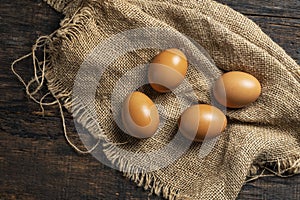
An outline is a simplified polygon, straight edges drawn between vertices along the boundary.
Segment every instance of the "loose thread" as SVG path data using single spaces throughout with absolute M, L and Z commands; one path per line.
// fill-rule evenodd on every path
M 264 168 L 261 173 L 257 175 L 251 176 L 252 177 L 248 179 L 244 182 L 246 183 L 257 179 L 261 177 L 267 177 L 274 176 L 274 174 L 264 174 L 266 169 Z
M 19 80 L 24 86 L 26 90 L 26 94 L 36 103 L 40 105 L 41 109 L 44 114 L 44 110 L 43 106 L 47 106 L 56 104 L 57 102 L 56 101 L 47 103 L 43 103 L 43 102 L 35 98 L 34 95 L 41 89 L 44 84 L 45 75 L 46 61 L 46 53 L 45 49 L 46 41 L 49 39 L 48 36 L 41 36 L 36 42 L 34 46 L 33 44 L 32 52 L 25 55 L 14 61 L 11 65 L 11 69 L 12 71 Z M 17 73 L 15 69 L 15 65 L 19 62 L 31 56 L 32 56 L 33 62 L 34 74 L 34 78 L 32 79 L 26 84 L 22 77 Z M 44 48 L 44 53 L 43 58 L 44 56 L 44 60 L 42 63 L 42 68 L 40 68 L 40 65 L 38 60 L 36 57 L 35 52 L 36 52 L 38 48 L 42 47 L 43 46 Z M 31 85 L 35 83 L 37 83 L 37 87 L 31 93 L 30 89 Z M 40 76 L 38 75 L 39 71 L 37 69 L 37 64 L 38 62 L 38 67 L 40 70 L 41 74 Z M 40 44 L 38 44 L 42 41 L 44 43 Z M 42 80 L 40 82 L 39 78 L 40 79 Z M 42 100 L 46 97 L 42 98 Z
M 33 44 L 32 54 L 33 62 L 34 72 L 35 80 L 38 84 L 38 85 L 34 91 L 33 90 L 32 94 L 35 94 L 40 90 L 44 83 L 45 76 L 46 58 L 46 41 L 49 40 L 48 36 L 43 36 L 39 38 L 38 38 L 35 44 L 34 46 Z M 44 48 L 43 53 L 43 61 L 41 62 L 42 64 L 42 68 L 40 68 L 39 60 L 37 58 L 35 54 L 36 50 L 41 47 L 43 47 Z M 36 63 L 38 63 L 38 66 L 42 74 L 39 78 L 38 76 L 37 75 L 37 68 Z M 42 43 L 43 44 L 39 44 L 40 40 Z M 41 83 L 39 80 L 40 77 L 41 78 Z
M 64 135 L 68 143 L 78 152 L 84 154 L 86 154 L 90 153 L 96 149 L 100 142 L 100 137 L 99 137 L 97 142 L 92 148 L 85 151 L 84 151 L 80 149 L 70 140 L 68 135 L 67 132 L 66 126 L 65 119 L 63 112 L 63 109 L 61 103 L 57 100 L 60 112 L 62 123 Z
M 45 107 L 41 106 L 47 104 L 49 106 L 57 104 L 57 101 L 55 101 L 48 103 L 43 103 L 43 101 L 47 96 L 51 94 L 49 91 L 48 93 L 43 96 L 40 100 L 38 104 L 39 104 L 42 111 L 42 112 L 44 118 L 44 108 Z
M 34 95 L 41 90 L 45 82 L 45 78 L 46 62 L 47 62 L 46 57 L 46 43 L 50 40 L 50 36 L 55 33 L 53 33 L 49 36 L 41 36 L 32 47 L 32 52 L 25 55 L 15 60 L 11 65 L 11 69 L 14 74 L 23 85 L 26 89 L 26 93 L 30 98 L 32 100 L 40 106 L 43 116 L 45 111 L 44 106 L 58 105 L 62 122 L 64 135 L 68 143 L 78 152 L 84 154 L 90 153 L 95 150 L 100 143 L 100 136 L 97 142 L 92 148 L 85 151 L 80 149 L 70 140 L 68 135 L 64 116 L 62 106 L 58 98 L 54 97 L 56 101 L 48 102 L 43 102 L 46 97 L 52 93 L 49 92 L 42 96 L 39 101 L 36 97 L 35 99 Z M 18 73 L 15 69 L 15 65 L 19 62 L 29 57 L 32 56 L 34 74 L 34 78 L 30 80 L 27 84 L 24 80 Z M 36 51 L 43 46 L 43 60 L 41 63 L 36 56 Z M 36 89 L 35 87 L 33 91 L 30 91 L 31 86 L 35 83 L 37 83 Z M 60 97 L 69 96 L 67 95 L 60 95 Z M 41 73 L 41 75 L 37 74 Z
M 29 53 L 19 58 L 14 61 L 13 62 L 11 65 L 11 69 L 12 71 L 22 84 L 26 87 L 27 85 L 19 74 L 15 71 L 14 66 L 15 64 L 23 60 L 32 55 L 32 53 Z

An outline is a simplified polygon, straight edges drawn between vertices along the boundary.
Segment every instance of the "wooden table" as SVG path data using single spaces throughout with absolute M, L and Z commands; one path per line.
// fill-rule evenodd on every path
M 41 0 L 25 0 L 21 1 L 1 0 L 0 9 L 0 82 L 0 199 L 141 199 L 148 199 L 148 193 L 123 177 L 121 173 L 105 166 L 89 155 L 79 155 L 67 144 L 63 135 L 61 120 L 56 106 L 46 108 L 45 117 L 41 114 L 39 106 L 31 101 L 25 94 L 24 88 L 10 70 L 10 65 L 13 60 L 29 52 L 33 43 L 38 36 L 48 34 L 59 27 L 59 23 L 63 16 L 52 9 Z M 241 0 L 237 1 L 223 0 L 217 0 L 228 5 L 246 15 L 260 25 L 264 31 L 280 45 L 300 64 L 300 0 L 272 0 L 268 1 L 256 0 Z M 250 182 L 245 185 L 239 195 L 239 199 L 300 199 L 300 175 L 288 178 L 270 177 Z M 32 69 L 30 59 L 17 65 L 17 69 L 28 82 L 32 76 Z M 71 116 L 66 113 L 67 117 L 66 121 L 69 131 L 75 131 Z M 150 199 L 162 199 L 161 197 L 151 196 Z

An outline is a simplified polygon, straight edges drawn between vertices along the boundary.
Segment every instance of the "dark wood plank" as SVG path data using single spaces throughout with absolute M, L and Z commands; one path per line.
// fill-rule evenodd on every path
M 143 199 L 147 198 L 147 193 L 143 192 L 141 188 L 137 188 L 134 184 L 123 178 L 120 173 L 101 164 L 90 155 L 84 156 L 79 156 L 68 146 L 63 138 L 59 138 L 55 139 L 47 138 L 23 137 L 17 136 L 1 131 L 0 148 L 1 154 L 0 158 L 1 162 L 0 195 L 0 199 L 94 199 Z M 39 129 L 54 129 L 49 123 Z
M 225 4 L 233 8 L 246 15 L 251 16 L 272 17 L 279 18 L 283 19 L 284 18 L 300 19 L 300 1 L 298 0 L 272 0 L 268 1 L 254 0 L 253 1 L 247 0 L 231 1 L 233 0 L 218 0 L 218 2 Z
M 141 199 L 148 199 L 148 193 L 123 177 L 121 173 L 107 167 L 100 163 L 90 155 L 79 155 L 67 144 L 63 135 L 60 118 L 57 107 L 47 107 L 45 116 L 41 116 L 39 106 L 31 101 L 24 93 L 23 87 L 10 70 L 10 63 L 15 59 L 29 52 L 33 43 L 38 36 L 50 33 L 59 27 L 59 21 L 64 17 L 39 0 L 28 0 L 12 2 L 8 0 L 1 0 L 0 15 L 0 66 L 1 70 L 0 77 L 0 189 L 0 199 Z M 219 0 L 223 3 L 226 3 L 235 9 L 248 15 L 254 21 L 296 60 L 300 63 L 300 12 L 298 0 L 279 1 L 273 0 L 269 2 L 256 0 L 243 0 L 239 1 Z M 285 179 L 276 177 L 268 178 L 262 178 L 246 184 L 239 195 L 239 199 L 299 199 L 300 187 L 300 175 Z M 17 65 L 17 69 L 27 81 L 32 77 L 32 71 L 30 59 Z M 70 114 L 66 113 L 68 131 L 76 132 Z M 151 196 L 150 199 L 162 199 L 161 197 Z
M 288 178 L 270 177 L 264 177 L 248 183 L 243 187 L 239 195 L 238 199 L 244 200 L 245 199 L 251 199 L 256 200 L 260 199 L 265 200 L 296 200 L 300 199 L 300 177 L 298 174 L 297 176 L 293 176 Z

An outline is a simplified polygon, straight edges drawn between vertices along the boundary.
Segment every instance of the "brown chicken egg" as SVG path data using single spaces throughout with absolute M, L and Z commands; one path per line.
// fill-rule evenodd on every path
M 144 94 L 140 92 L 133 92 L 126 98 L 123 104 L 121 115 L 122 115 L 122 121 L 127 133 L 132 136 L 138 138 L 147 138 L 153 136 L 158 128 L 159 124 L 159 116 L 158 109 L 150 98 Z
M 193 141 L 200 142 L 204 140 L 204 138 L 212 138 L 218 136 L 224 130 L 227 125 L 227 121 L 226 117 L 221 110 L 213 106 L 208 105 L 204 104 L 198 104 L 190 107 L 185 110 L 178 121 L 179 130 L 183 136 Z
M 151 62 L 149 66 L 148 75 L 148 79 L 150 84 L 153 89 L 159 92 L 164 93 L 174 89 L 183 82 L 187 71 L 188 64 L 187 59 L 183 52 L 178 49 L 173 48 L 167 49 L 163 51 L 156 56 L 154 58 Z
M 260 95 L 261 91 L 261 86 L 259 82 L 255 77 L 250 74 L 244 72 L 236 71 L 232 71 L 224 74 L 217 80 L 214 86 L 213 91 L 214 96 L 217 101 L 221 104 L 227 107 L 232 108 L 240 108 L 245 106 L 257 100 Z

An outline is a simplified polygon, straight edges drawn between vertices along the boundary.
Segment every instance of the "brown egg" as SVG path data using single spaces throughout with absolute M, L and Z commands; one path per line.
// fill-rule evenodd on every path
M 261 86 L 258 80 L 253 76 L 247 73 L 238 71 L 232 71 L 222 75 L 216 82 L 214 86 L 213 93 L 216 100 L 221 104 L 227 107 L 232 108 L 240 108 L 245 106 L 255 101 L 259 96 L 261 92 Z
M 159 124 L 159 116 L 157 108 L 153 102 L 149 97 L 144 94 L 140 92 L 132 92 L 126 99 L 123 104 L 122 111 L 122 121 L 125 128 L 128 134 L 134 137 L 139 138 L 147 138 L 153 136 L 158 128 Z
M 157 91 L 162 93 L 167 92 L 174 89 L 181 84 L 185 77 L 187 70 L 188 62 L 187 64 L 187 59 L 183 52 L 178 49 L 173 48 L 171 49 L 167 49 L 158 54 L 151 62 L 149 66 L 148 74 L 148 78 L 149 82 L 153 89 Z
M 212 138 L 218 136 L 224 130 L 227 125 L 227 121 L 226 117 L 221 110 L 213 106 L 208 105 L 204 104 L 198 104 L 190 107 L 185 110 L 181 116 L 178 122 L 180 131 L 182 135 L 189 139 L 194 141 L 199 142 L 203 141 L 205 137 L 208 138 Z

